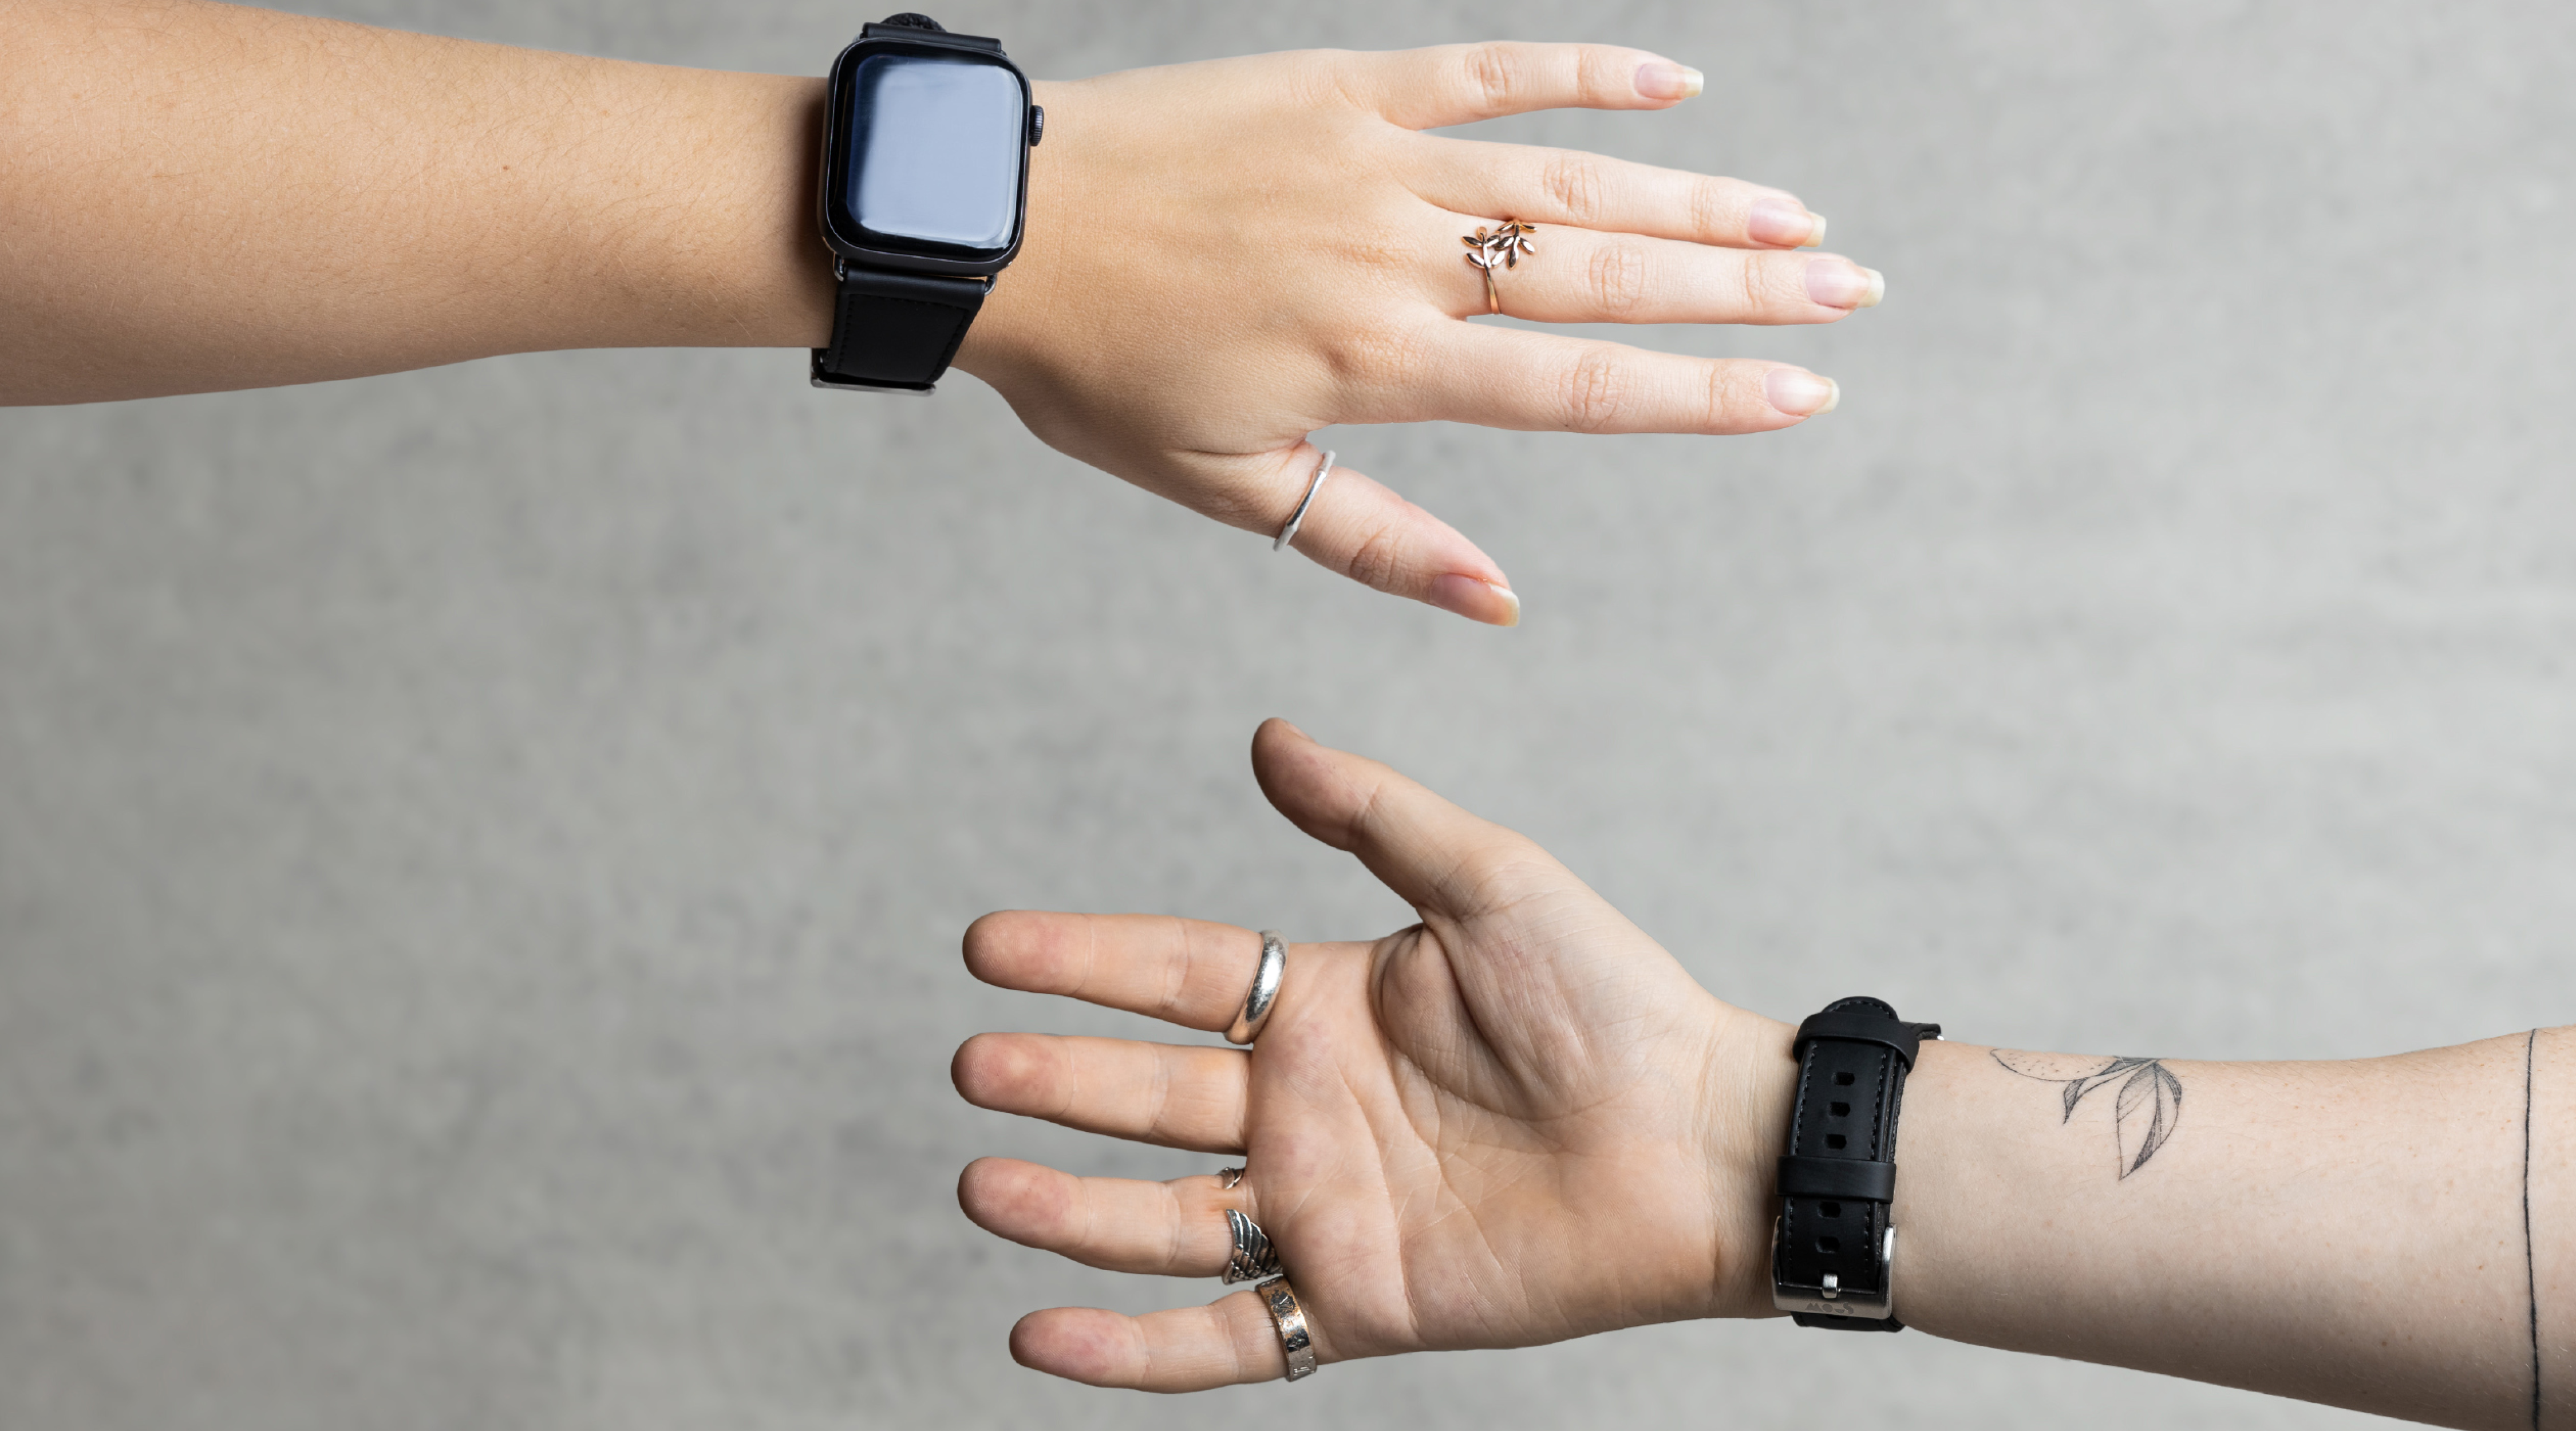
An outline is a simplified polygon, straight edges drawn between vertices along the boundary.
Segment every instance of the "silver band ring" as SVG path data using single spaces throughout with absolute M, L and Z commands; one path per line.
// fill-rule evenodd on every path
M 1299 529 L 1321 488 L 1333 469 L 1336 455 L 1333 451 L 1325 451 L 1316 469 L 1302 501 L 1274 540 L 1274 552 L 1281 550 L 1289 543 Z
M 1276 931 L 1261 931 L 1262 948 L 1260 960 L 1240 1011 L 1224 1036 L 1235 1045 L 1249 1045 L 1255 1041 L 1271 1012 L 1284 977 L 1286 950 L 1284 938 Z
M 1227 1208 L 1226 1213 L 1232 1245 L 1227 1266 L 1222 1274 L 1222 1282 L 1230 1284 L 1280 1275 L 1282 1268 L 1276 1248 L 1255 1222 L 1239 1210 Z
M 1287 1363 L 1287 1379 L 1291 1384 L 1315 1373 L 1317 1364 L 1306 1319 L 1296 1293 L 1283 1275 L 1263 1283 L 1254 1289 L 1263 1300 L 1274 1322 Z
M 1240 1185 L 1246 1172 L 1244 1166 L 1221 1168 L 1215 1175 L 1221 1190 L 1230 1190 Z

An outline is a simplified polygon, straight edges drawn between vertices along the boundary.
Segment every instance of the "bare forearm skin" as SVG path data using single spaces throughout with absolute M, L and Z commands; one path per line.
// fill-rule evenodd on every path
M 1909 1324 L 1943 1337 L 2167 1373 L 2399 1417 L 2462 1426 L 2524 1427 L 2576 1420 L 2567 1341 L 2570 1189 L 2562 1131 L 2576 1112 L 2576 1081 L 2552 1065 L 2576 1048 L 2560 1031 L 2394 1057 L 2342 1063 L 2164 1063 L 2181 1095 L 2168 1137 L 2124 1176 L 2139 1139 L 2120 1140 L 2117 1078 L 2065 1110 L 2063 1085 L 2014 1073 L 1987 1048 L 1927 1043 L 1908 1088 L 1900 1137 L 1898 1310 Z M 2530 1132 L 2528 1245 L 2526 1241 L 2526 1125 Z
M 190 0 L 0 0 L 0 403 L 70 403 L 344 378 L 513 352 L 623 346 L 814 346 L 828 340 L 829 265 L 809 215 L 823 84 L 819 80 L 681 69 L 503 47 Z

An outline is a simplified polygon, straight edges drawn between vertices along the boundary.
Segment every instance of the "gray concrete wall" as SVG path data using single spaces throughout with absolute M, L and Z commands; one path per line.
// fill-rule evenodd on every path
M 1020 1310 L 1067 1301 L 1143 1309 L 1213 1292 L 1096 1273 L 984 1237 L 953 1206 L 957 1167 L 988 1151 L 1160 1177 L 1211 1165 L 967 1109 L 945 1083 L 949 1050 L 985 1027 L 1139 1031 L 1141 1021 L 982 988 L 960 971 L 958 932 L 993 906 L 1166 910 L 1357 938 L 1407 918 L 1352 862 L 1303 841 L 1260 802 L 1243 751 L 1264 714 L 1389 760 L 1554 848 L 1728 997 L 1782 1017 L 1863 987 L 1979 1041 L 2195 1056 L 2364 1055 L 2576 1019 L 2576 422 L 2564 397 L 2576 309 L 2576 10 L 2563 5 L 1628 3 L 971 3 L 948 11 L 1048 76 L 1286 46 L 1591 36 L 1660 48 L 1709 72 L 1711 94 L 1669 116 L 1549 115 L 1493 130 L 1793 186 L 1893 285 L 1887 306 L 1826 332 L 1649 331 L 1650 342 L 1804 360 L 1844 380 L 1844 410 L 1797 432 L 1746 440 L 1516 436 L 1444 426 L 1335 432 L 1329 441 L 1481 540 L 1515 576 L 1529 622 L 1499 633 L 1363 592 L 1046 452 L 970 379 L 927 406 L 814 394 L 794 353 L 567 354 L 290 391 L 0 415 L 0 1425 L 19 1431 L 685 1428 L 1789 1424 L 1855 1349 L 1872 1371 L 1835 1395 L 1920 1425 L 2327 1426 L 2343 1414 L 1908 1336 L 1853 1349 L 1770 1324 L 1670 1326 L 1550 1348 L 1337 1366 L 1313 1383 L 1163 1400 L 1058 1385 L 1010 1364 L 1003 1335 Z M 862 17 L 816 0 L 344 0 L 333 12 L 439 31 L 692 64 L 813 72 Z

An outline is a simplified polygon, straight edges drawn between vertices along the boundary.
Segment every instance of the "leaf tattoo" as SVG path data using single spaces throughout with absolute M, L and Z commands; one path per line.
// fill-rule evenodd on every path
M 2062 1123 L 2069 1122 L 2079 1103 L 2094 1090 L 2117 1084 L 2113 1122 L 2119 1157 L 2119 1177 L 2123 1179 L 2136 1172 L 2171 1138 L 2180 1118 L 2184 1090 L 2180 1080 L 2156 1057 L 2084 1058 L 2013 1050 L 1993 1050 L 1995 1062 L 2017 1075 L 2061 1084 Z

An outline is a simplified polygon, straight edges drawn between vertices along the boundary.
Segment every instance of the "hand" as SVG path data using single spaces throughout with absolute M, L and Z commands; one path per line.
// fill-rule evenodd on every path
M 1242 1158 L 1248 1173 L 1232 1191 L 1207 1174 L 1164 1183 L 1075 1177 L 1030 1163 L 988 1157 L 965 1169 L 959 1196 L 968 1216 L 997 1235 L 1116 1271 L 1214 1278 L 1228 1260 L 1227 1207 L 1243 1210 L 1271 1237 L 1307 1314 L 1320 1362 L 1427 1349 L 1530 1345 L 1648 1322 L 1768 1312 L 1768 1189 L 1793 1077 L 1789 1027 L 1725 1006 L 1571 873 L 1523 837 L 1469 815 L 1382 765 L 1322 747 L 1285 722 L 1271 721 L 1254 738 L 1255 773 L 1275 806 L 1313 837 L 1350 852 L 1419 911 L 1423 922 L 1371 944 L 1295 944 L 1271 1016 L 1252 1051 L 1028 1034 L 979 1034 L 956 1055 L 952 1076 L 969 1102 L 1094 1132 Z M 1160 917 L 1006 913 L 981 918 L 965 938 L 968 967 L 987 982 L 1155 1015 L 1192 1029 L 1224 1030 L 1237 1012 L 1258 959 L 1258 936 L 1224 925 Z M 1091 1384 L 1176 1392 L 1283 1376 L 1286 1366 L 1269 1314 L 1248 1290 L 1201 1307 L 1135 1316 L 1068 1307 L 1030 1314 L 1012 1332 L 1012 1353 L 1028 1366 Z
M 1878 301 L 1880 276 L 1843 258 L 1788 252 L 1821 237 L 1825 222 L 1782 191 L 1584 155 L 1423 135 L 1424 129 L 1549 108 L 1663 109 L 1698 91 L 1698 75 L 1645 52 L 1603 46 L 1495 44 L 1387 53 L 1298 52 L 1128 72 L 1039 88 L 1050 123 L 1033 160 L 1025 248 L 972 329 L 958 364 L 994 385 L 1049 445 L 1225 523 L 1271 536 L 1301 501 L 1320 454 L 1305 439 L 1322 425 L 1452 420 L 1522 430 L 1733 434 L 1784 428 L 1832 407 L 1838 389 L 1801 368 L 1761 361 L 1696 359 L 1461 320 L 1488 312 L 1486 286 L 1460 239 L 1506 218 L 1536 223 L 1536 254 L 1494 275 L 1505 313 L 1546 322 L 1825 323 Z M 1357 580 L 1493 624 L 1514 624 L 1519 607 L 1500 568 L 1461 534 L 1357 472 L 1339 468 L 1294 541 L 1313 560 Z

